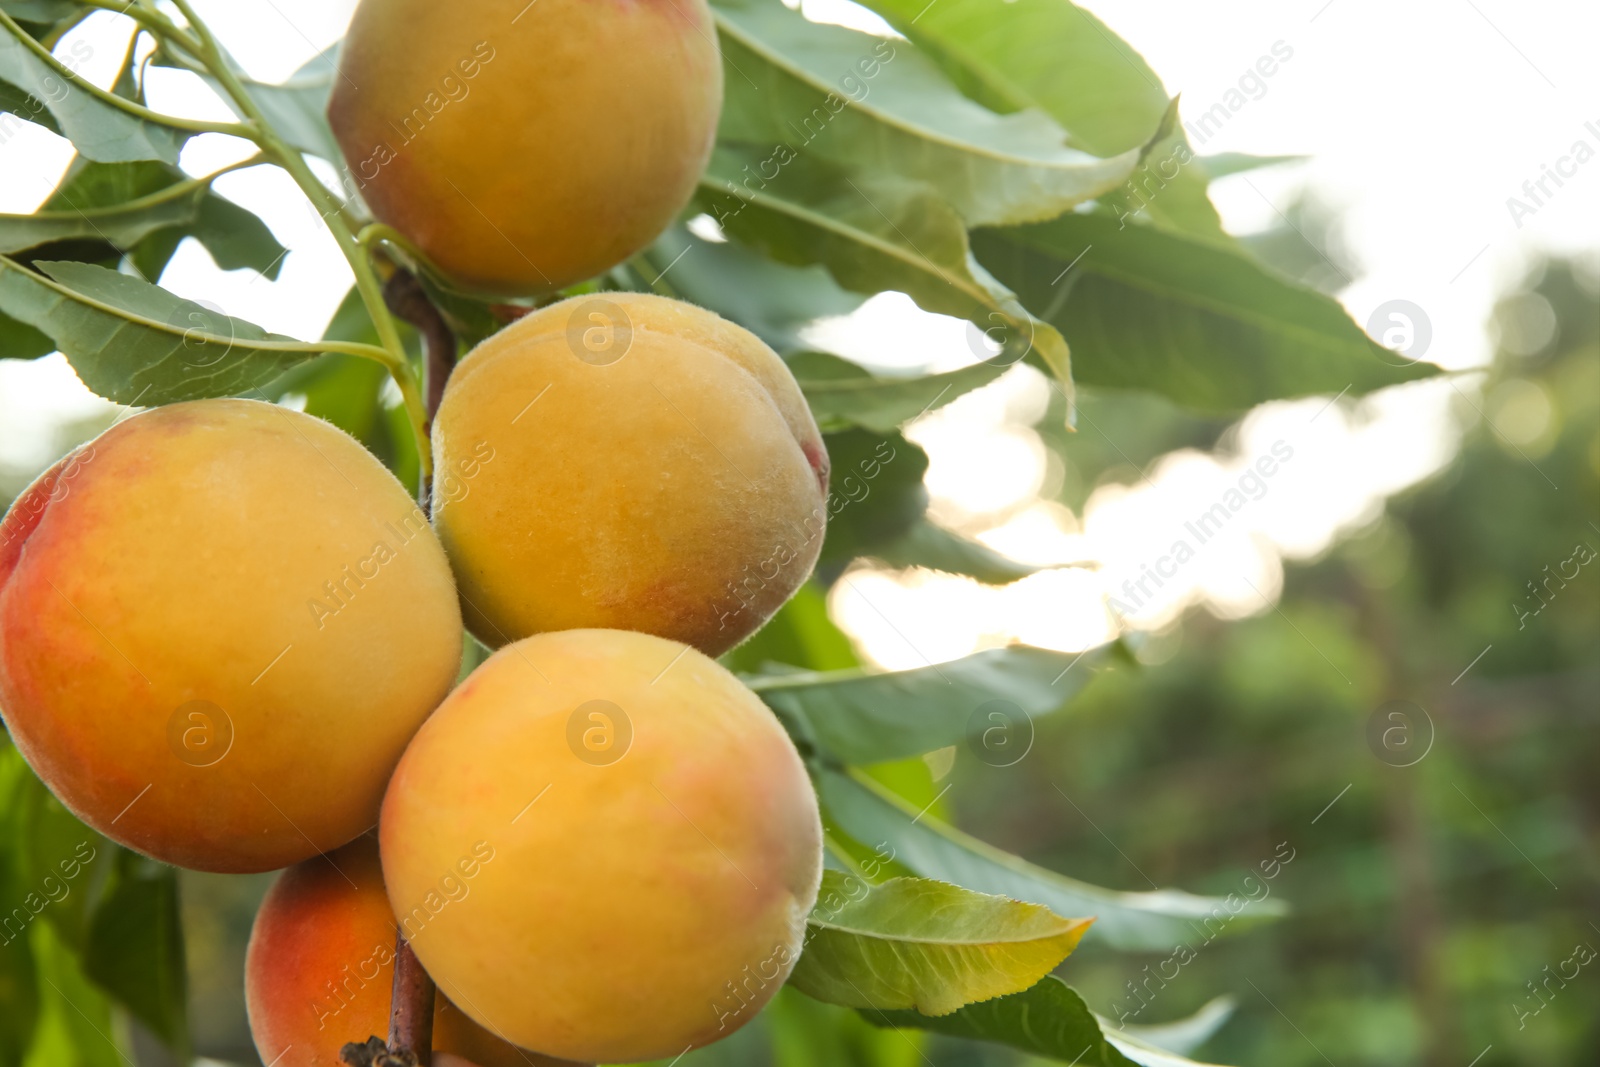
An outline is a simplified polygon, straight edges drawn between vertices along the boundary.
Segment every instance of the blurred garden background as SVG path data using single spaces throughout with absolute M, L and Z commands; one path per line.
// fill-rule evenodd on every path
M 1236 920 L 1249 931 L 1213 941 L 1208 930 L 1138 962 L 1087 944 L 1061 968 L 1097 1014 L 1134 1027 L 1181 1020 L 1214 1033 L 1192 1053 L 1201 1060 L 1258 1065 L 1575 1065 L 1600 1063 L 1600 263 L 1600 10 L 1573 2 L 1098 2 L 1084 4 L 1161 71 L 1213 179 L 1208 190 L 1225 226 L 1270 267 L 1332 295 L 1377 336 L 1402 323 L 1411 345 L 1395 358 L 1434 361 L 1451 373 L 1353 400 L 1340 394 L 1274 403 L 1226 417 L 1196 413 L 1153 395 L 1082 386 L 1072 433 L 1059 389 L 1026 364 L 904 428 L 929 459 L 925 473 L 903 466 L 874 491 L 925 494 L 932 520 L 1008 558 L 1022 577 L 1003 585 L 872 559 L 824 567 L 769 628 L 727 658 L 735 669 L 927 666 L 1014 641 L 1083 655 L 1084 692 L 1063 712 L 1035 720 L 1014 762 L 962 745 L 874 771 L 912 804 L 1036 863 L 1098 885 L 1138 891 L 1164 886 L 1252 900 Z M 176 292 L 294 336 L 320 336 L 350 280 L 317 220 L 282 175 L 264 168 L 224 176 L 217 190 L 260 213 L 289 252 L 277 279 L 220 270 L 196 241 L 184 242 L 161 280 Z M 753 1027 L 681 1064 L 1000 1066 L 1025 1062 L 1007 1050 L 880 1028 L 787 990 Z M 181 876 L 195 1050 L 221 1063 L 256 1064 L 243 1010 L 241 962 L 254 908 L 272 877 Z M 61 356 L 0 362 L 0 505 L 121 410 L 84 390 Z M 883 294 L 805 326 L 809 342 L 882 373 L 958 369 L 987 355 L 976 328 Z M 283 78 L 343 33 L 349 0 L 197 4 L 252 75 Z M 63 140 L 32 126 L 0 141 L 0 212 L 28 212 L 49 195 L 71 155 Z M 804 3 L 807 17 L 893 35 L 884 20 L 847 0 Z M 200 136 L 185 150 L 184 167 L 198 174 L 234 160 L 233 148 Z M 93 20 L 81 29 L 85 72 L 122 58 Z M 150 84 L 202 114 L 204 89 L 170 70 Z M 1219 530 L 1193 525 L 1231 491 L 1248 500 Z

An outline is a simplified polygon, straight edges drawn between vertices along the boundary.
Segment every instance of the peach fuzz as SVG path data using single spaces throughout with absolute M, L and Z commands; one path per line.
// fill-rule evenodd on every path
M 173 404 L 128 417 L 51 468 L 16 501 L 0 528 L 0 710 L 14 742 L 40 778 L 75 815 L 108 837 L 166 863 L 223 873 L 272 870 L 337 847 L 373 826 L 389 774 L 413 733 L 453 684 L 461 659 L 460 618 L 448 563 L 421 512 L 390 473 L 356 441 L 326 422 L 270 404 L 230 399 Z
M 688 643 L 709 655 L 720 655 L 760 627 L 808 577 L 822 545 L 826 515 L 828 456 L 802 393 L 782 360 L 751 332 L 691 304 L 646 294 L 605 293 L 568 299 L 530 314 L 479 345 L 457 368 L 444 393 L 432 436 L 436 468 L 434 522 L 454 566 L 468 628 L 491 648 L 539 632 L 577 628 L 631 629 Z
M 727 1036 L 749 1021 L 784 982 L 799 954 L 821 875 L 821 828 L 816 798 L 799 755 L 772 713 L 726 669 L 687 646 L 642 634 L 598 629 L 543 634 L 505 647 L 474 671 L 423 727 L 400 763 L 385 800 L 379 834 L 390 901 L 419 958 L 445 994 L 485 1028 L 508 1040 L 572 1059 L 618 1064 L 671 1057 Z M 465 895 L 448 891 L 463 858 L 489 854 Z

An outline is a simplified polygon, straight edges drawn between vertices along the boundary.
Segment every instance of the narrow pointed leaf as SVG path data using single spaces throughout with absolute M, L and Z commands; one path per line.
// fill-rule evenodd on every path
M 62 134 L 67 137 L 84 157 L 101 162 L 157 160 L 176 164 L 184 136 L 181 132 L 151 123 L 113 107 L 72 82 L 65 67 L 42 58 L 22 42 L 23 31 L 10 16 L 0 12 L 0 79 L 45 106 Z
M 320 347 L 266 332 L 256 325 L 220 314 L 136 278 L 87 263 L 43 262 L 36 265 L 50 275 L 44 278 L 0 256 L 0 311 L 48 335 L 68 357 L 83 383 L 98 394 L 119 403 L 149 405 L 202 397 L 231 395 L 254 388 L 321 351 Z
M 73 0 L 5 0 L 0 3 L 0 7 L 20 23 L 39 25 L 49 25 L 83 13 L 84 7 Z
M 17 252 L 50 242 L 72 239 L 99 240 L 126 251 L 155 231 L 194 222 L 200 199 L 206 191 L 203 183 L 187 182 L 148 196 L 105 207 L 68 208 L 53 210 L 48 206 L 31 215 L 0 215 L 0 252 Z
M 940 1017 L 930 1017 L 909 1011 L 862 1011 L 864 1019 L 883 1027 L 930 1030 L 941 1034 L 1000 1044 L 1079 1067 L 1197 1067 L 1195 1062 L 1105 1028 L 1076 992 L 1059 979 L 1051 975 L 1025 991 L 982 1003 L 969 1005 L 952 1014 Z
M 187 1042 L 186 976 L 183 933 L 179 915 L 176 870 L 123 850 L 117 857 L 117 875 L 91 918 L 83 960 L 84 970 L 92 980 L 172 1047 L 181 1049 Z
M 1039 572 L 1040 568 L 1011 559 L 978 542 L 967 539 L 925 518 L 899 539 L 874 550 L 874 557 L 894 567 L 922 567 L 974 578 L 989 585 L 1004 585 Z
M 39 979 L 39 1018 L 26 1067 L 65 1065 L 73 1067 L 125 1067 L 134 1061 L 113 1035 L 116 1030 L 111 999 L 85 974 L 81 957 L 62 941 L 49 924 L 38 924 L 30 930 Z
M 1011 741 L 1022 747 L 1031 742 L 1031 717 L 1052 712 L 1067 703 L 1092 677 L 1099 654 L 1069 654 L 1022 646 L 984 651 L 937 666 L 890 673 L 870 673 L 860 670 L 798 673 L 746 680 L 813 753 L 846 764 L 869 764 L 915 756 L 973 738 L 997 724 L 986 712 L 1001 709 L 1016 735 Z M 882 834 L 862 840 L 882 840 Z
M 1167 91 L 1145 60 L 1092 13 L 1066 0 L 942 0 L 930 6 L 925 0 L 863 0 L 938 62 L 947 75 L 973 98 L 1001 112 L 1031 107 L 1046 113 L 1069 132 L 1072 142 L 1103 157 L 1130 149 L 1150 139 L 1169 103 Z M 1228 241 L 1206 192 L 1207 173 L 1196 168 L 1181 130 L 1153 146 L 1125 184 L 1104 199 L 1129 213 L 1141 210 L 1153 218 L 1208 239 Z
M 719 134 L 723 140 L 786 145 L 794 150 L 862 173 L 889 174 L 931 185 L 970 225 L 995 224 L 1047 219 L 1115 188 L 1131 173 L 1139 157 L 1136 149 L 1106 160 L 1066 146 L 1066 131 L 1040 109 L 1000 115 L 964 96 L 912 44 L 812 22 L 775 0 L 723 0 L 715 9 L 726 67 L 726 96 Z
M 817 1000 L 859 1008 L 912 1009 L 927 1015 L 946 1015 L 965 1005 L 1027 989 L 1049 972 L 1075 948 L 1091 921 L 1058 917 L 1045 908 L 925 879 L 895 878 L 873 886 L 855 875 L 825 870 L 818 904 L 809 916 L 805 949 L 788 981 Z
M 888 432 L 921 415 L 941 407 L 962 395 L 997 378 L 1006 368 L 999 363 L 980 363 L 954 371 L 911 378 L 880 378 L 861 370 L 849 376 L 807 377 L 804 366 L 792 367 L 813 413 L 820 424 L 848 423 L 879 432 Z
M 1207 177 L 1211 180 L 1259 169 L 1306 161 L 1309 157 L 1302 155 L 1281 155 L 1261 156 L 1235 152 L 1228 152 L 1199 157 L 1198 161 Z
M 642 257 L 650 271 L 642 280 L 691 303 L 714 310 L 755 333 L 785 357 L 808 347 L 800 333 L 819 319 L 848 315 L 863 304 L 862 296 L 842 289 L 822 266 L 790 266 L 761 255 L 738 241 L 715 242 L 701 239 L 678 225 L 666 231 Z
M 1083 915 L 1098 919 L 1089 936 L 1123 949 L 1171 951 L 1173 946 L 1243 929 L 1282 910 L 1278 902 L 1266 897 L 1255 903 L 1241 897 L 1207 898 L 1172 889 L 1135 892 L 1111 890 L 1085 883 L 1029 863 L 915 811 L 881 787 L 861 777 L 824 769 L 819 776 L 819 790 L 826 812 L 850 836 L 864 842 L 883 842 L 894 851 L 895 860 L 919 875 L 1043 905 L 1060 914 Z
M 1106 213 L 1070 215 L 1041 225 L 975 233 L 974 246 L 982 261 L 1034 308 L 1044 308 L 1072 346 L 1077 377 L 1094 385 L 1153 390 L 1192 408 L 1233 411 L 1277 398 L 1349 391 L 1356 394 L 1438 373 L 1434 365 L 1410 363 L 1371 340 L 1333 299 L 1285 280 L 1245 254 L 1155 226 L 1122 223 Z M 1065 300 L 1055 278 L 1073 261 Z
M 760 154 L 749 146 L 722 145 L 715 152 L 700 188 L 700 201 L 726 231 L 780 261 L 798 265 L 822 264 L 845 289 L 866 294 L 895 290 L 907 294 L 925 310 L 968 319 L 1004 350 L 989 361 L 1003 367 L 1036 350 L 1070 396 L 1071 376 L 1068 349 L 1057 329 L 1036 319 L 971 256 L 966 229 L 957 213 L 927 185 L 859 178 L 795 157 L 774 181 L 751 180 L 747 169 L 760 163 Z M 977 345 L 975 358 L 989 357 L 989 349 Z
M 260 109 L 273 129 L 293 146 L 319 156 L 344 170 L 344 159 L 326 118 L 328 101 L 337 72 L 336 59 L 339 46 L 336 42 L 301 66 L 282 83 L 265 83 L 240 75 L 244 88 Z M 228 95 L 213 83 L 230 107 L 234 106 Z
M 1237 1005 L 1233 997 L 1225 995 L 1214 998 L 1188 1017 L 1166 1023 L 1144 1026 L 1128 1026 L 1118 1029 L 1114 1039 L 1179 1055 L 1189 1055 L 1212 1037 L 1234 1014 Z

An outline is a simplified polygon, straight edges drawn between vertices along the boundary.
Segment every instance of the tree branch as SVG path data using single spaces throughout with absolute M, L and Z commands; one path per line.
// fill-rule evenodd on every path
M 417 329 L 424 342 L 424 398 L 427 428 L 431 439 L 432 422 L 442 401 L 445 386 L 456 362 L 457 344 L 454 334 L 415 276 L 399 265 L 383 286 L 384 301 L 391 312 Z M 419 496 L 419 502 L 425 512 L 430 511 L 431 479 L 425 478 Z

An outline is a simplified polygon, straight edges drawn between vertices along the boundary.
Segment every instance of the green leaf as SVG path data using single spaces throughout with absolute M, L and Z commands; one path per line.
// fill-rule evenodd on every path
M 956 398 L 997 378 L 1007 367 L 991 363 L 977 363 L 955 371 L 912 378 L 881 378 L 855 367 L 854 372 L 830 370 L 827 377 L 807 375 L 818 371 L 819 363 L 808 359 L 790 363 L 815 418 L 826 430 L 844 423 L 887 434 L 914 418 L 948 404 Z
M 56 23 L 84 13 L 86 8 L 72 0 L 3 0 L 0 4 L 0 8 L 19 22 L 40 25 L 47 25 Z
M 28 930 L 34 921 L 32 880 L 22 846 L 23 810 L 24 798 L 37 782 L 17 751 L 0 734 L 0 910 L 0 959 L 0 1067 L 12 1067 L 20 1063 L 33 1038 L 39 1007 L 37 971 Z
M 0 132 L 4 132 L 8 138 L 16 128 L 16 123 L 2 116 L 7 113 L 40 126 L 60 136 L 61 129 L 42 100 L 4 80 L 0 80 Z
M 725 102 L 718 134 L 721 140 L 781 146 L 862 174 L 891 175 L 932 186 L 971 225 L 1046 220 L 1113 189 L 1130 174 L 1138 159 L 1137 150 L 1104 160 L 1067 146 L 1066 131 L 1040 109 L 1000 115 L 965 97 L 912 44 L 812 22 L 775 0 L 724 0 L 714 8 L 725 65 Z
M 754 636 L 722 657 L 721 662 L 736 673 L 767 673 L 776 665 L 794 668 L 843 669 L 857 665 L 858 661 L 849 639 L 828 616 L 825 594 L 816 580 L 812 579 L 802 586 Z
M 0 314 L 0 359 L 31 359 L 46 355 L 57 350 L 54 342 L 41 332 L 4 314 Z
M 1010 365 L 1035 349 L 1069 394 L 1071 389 L 1070 357 L 1057 329 L 1037 320 L 971 257 L 964 225 L 954 211 L 926 186 L 853 178 L 798 158 L 785 169 L 782 182 L 751 182 L 742 168 L 759 163 L 759 154 L 748 146 L 721 146 L 716 150 L 701 184 L 700 201 L 725 231 L 779 261 L 797 265 L 821 264 L 843 288 L 868 295 L 890 290 L 907 294 L 927 311 L 967 318 L 1004 349 L 992 358 L 987 347 L 975 346 L 974 355 L 997 365 Z
M 212 311 L 131 276 L 84 263 L 54 262 L 36 264 L 51 276 L 39 276 L 0 255 L 0 310 L 52 337 L 89 389 L 118 403 L 150 405 L 204 397 L 232 395 L 263 384 L 287 368 L 320 352 L 320 348 L 268 333 L 254 325 Z
M 187 990 L 183 933 L 179 914 L 176 870 L 122 849 L 116 859 L 116 878 L 92 914 L 83 962 L 86 974 L 170 1046 L 183 1051 L 187 1043 Z
M 925 514 L 928 495 L 922 483 L 929 462 L 925 452 L 896 432 L 877 434 L 857 429 L 823 435 L 830 463 L 827 527 L 819 560 L 825 565 L 841 565 L 903 536 Z
M 771 1067 L 927 1067 L 928 1062 L 922 1048 L 927 1042 L 927 1034 L 895 1032 L 872 1026 L 855 1011 L 814 1000 L 785 985 L 758 1018 L 771 1029 Z M 735 1053 L 719 1063 L 725 1067 L 748 1067 L 753 1062 L 764 1062 L 758 1057 L 741 1058 Z M 713 1052 L 727 1046 L 720 1042 L 705 1051 Z M 692 1067 L 690 1057 L 677 1067 Z M 664 1059 L 658 1067 L 676 1067 Z
M 24 1055 L 32 1043 L 39 1010 L 39 997 L 37 971 L 31 947 L 31 939 L 25 934 L 14 939 L 8 934 L 0 935 L 0 1067 L 14 1067 L 22 1063 Z
M 205 185 L 198 182 L 183 182 L 147 196 L 106 207 L 85 207 L 53 210 L 47 205 L 32 215 L 0 215 L 0 252 L 17 252 L 51 242 L 72 239 L 101 240 L 121 250 L 128 250 L 154 231 L 191 222 L 195 217 Z
M 234 63 L 234 69 L 247 93 L 259 108 L 272 128 L 291 145 L 318 156 L 344 169 L 343 157 L 326 118 L 328 101 L 337 72 L 336 64 L 339 42 L 335 42 L 299 68 L 282 83 L 267 83 L 248 78 Z M 245 118 L 227 92 L 208 74 L 205 79 L 241 118 Z
M 863 1012 L 865 1018 L 877 1025 L 896 1028 L 923 1029 L 951 1036 L 996 1043 L 1083 1067 L 1136 1067 L 1110 1040 L 1078 994 L 1059 979 L 1049 975 L 1029 989 L 1001 998 L 968 1006 L 951 1015 L 930 1017 L 909 1011 Z M 1175 1065 L 1187 1062 L 1175 1059 L 1167 1061 Z
M 882 842 L 894 850 L 894 859 L 918 875 L 1044 905 L 1057 913 L 1095 917 L 1097 921 L 1089 936 L 1121 949 L 1163 951 L 1212 931 L 1232 933 L 1283 911 L 1279 902 L 1267 898 L 1253 904 L 1242 898 L 1206 898 L 1171 889 L 1142 892 L 1115 891 L 1091 885 L 1028 863 L 918 812 L 871 781 L 825 769 L 819 773 L 819 792 L 828 815 L 848 834 L 861 842 Z
M 1073 348 L 1076 375 L 1087 384 L 1152 390 L 1193 408 L 1232 411 L 1273 399 L 1349 390 L 1356 394 L 1438 373 L 1432 364 L 1396 365 L 1403 360 L 1367 337 L 1333 299 L 1283 280 L 1243 253 L 1151 225 L 1120 225 L 1116 218 L 1099 212 L 1067 216 L 1041 225 L 976 233 L 973 244 L 981 260 L 1063 333 Z M 1075 261 L 1065 287 L 1053 281 Z
M 178 131 L 151 123 L 120 110 L 75 84 L 61 64 L 43 59 L 23 43 L 23 31 L 9 16 L 0 14 L 0 79 L 42 103 L 53 117 L 59 129 L 86 158 L 101 162 L 157 160 L 176 164 L 185 135 Z
M 1121 152 L 1145 141 L 1160 121 L 1170 99 L 1156 74 L 1139 54 L 1094 15 L 1067 0 L 942 0 L 930 6 L 923 0 L 864 0 L 865 5 L 884 16 L 894 27 L 931 52 L 969 95 L 1002 112 L 1031 107 L 1048 112 L 1085 149 L 1102 154 Z
M 1223 995 L 1210 1000 L 1191 1016 L 1163 1024 L 1122 1028 L 1116 1035 L 1116 1039 L 1137 1046 L 1183 1055 L 1188 1055 L 1208 1041 L 1233 1015 L 1237 1004 L 1231 996 Z
M 1233 152 L 1226 152 L 1199 157 L 1198 162 L 1210 180 L 1214 180 L 1235 174 L 1293 163 L 1305 162 L 1309 157 L 1302 155 L 1282 155 L 1262 156 Z
M 54 926 L 65 943 L 77 950 L 83 945 L 92 900 L 113 849 L 101 835 L 84 825 L 54 797 L 37 778 L 29 774 L 18 799 L 19 825 L 16 838 L 28 884 L 50 902 L 41 915 Z
M 70 168 L 64 181 L 33 216 L 0 216 L 0 252 L 34 247 L 41 239 L 86 238 L 130 255 L 145 278 L 155 280 L 183 237 L 193 236 L 205 246 L 217 265 L 224 270 L 250 268 L 275 279 L 286 251 L 259 217 L 216 193 L 207 178 L 193 179 L 175 167 L 153 161 L 104 165 L 78 158 Z M 15 233 L 7 248 L 6 234 Z
M 746 680 L 806 747 L 821 757 L 844 764 L 880 763 L 918 755 L 969 740 L 982 744 L 982 734 L 999 724 L 987 712 L 1001 710 L 1010 718 L 1003 726 L 1017 733 L 1012 742 L 1025 748 L 1031 741 L 1031 718 L 1062 708 L 1092 678 L 1099 654 L 1069 654 L 1022 646 L 984 651 L 933 667 L 886 673 L 849 670 L 798 673 Z M 989 752 L 1006 742 L 991 734 Z M 879 841 L 884 837 L 853 834 L 862 840 Z M 1007 707 L 987 707 L 1001 701 Z
M 282 262 L 288 251 L 261 219 L 252 212 L 208 188 L 199 201 L 197 215 L 192 224 L 181 229 L 182 234 L 196 238 L 211 256 L 218 267 L 224 270 L 253 269 L 270 279 L 278 278 Z
M 124 1067 L 134 1061 L 115 1041 L 111 1005 L 107 997 L 85 975 L 78 957 L 61 941 L 51 925 L 42 923 L 33 926 L 31 941 L 38 968 L 40 1003 L 39 1022 L 24 1067 Z
M 943 528 L 925 517 L 900 538 L 874 549 L 871 555 L 893 567 L 923 567 L 970 577 L 990 585 L 1004 585 L 1039 572 L 1041 568 L 1015 561 L 978 542 L 970 540 Z
M 1162 121 L 1170 99 L 1146 60 L 1091 13 L 1067 0 L 942 0 L 930 6 L 923 0 L 864 0 L 933 58 L 966 94 L 1000 112 L 1032 107 L 1048 114 L 1068 131 L 1073 143 L 1102 156 L 1129 150 L 1147 141 Z M 1105 199 L 1130 212 L 1143 205 L 1153 217 L 1211 240 L 1226 241 L 1219 219 L 1207 196 L 1205 173 L 1176 163 L 1189 151 L 1181 129 L 1154 145 L 1123 185 Z
M 1062 918 L 1041 907 L 925 879 L 896 878 L 873 886 L 857 876 L 825 870 L 818 903 L 808 918 L 805 949 L 788 981 L 817 1000 L 858 1008 L 913 1009 L 927 1015 L 946 1015 L 965 1005 L 1026 989 L 1048 973 L 1075 948 L 1091 920 Z
M 641 258 L 649 273 L 643 280 L 677 297 L 714 311 L 754 332 L 778 352 L 786 355 L 805 347 L 799 331 L 821 318 L 848 315 L 864 302 L 859 295 L 843 290 L 821 266 L 794 267 L 772 260 L 735 241 L 720 243 L 699 239 L 680 225 L 667 230 Z

